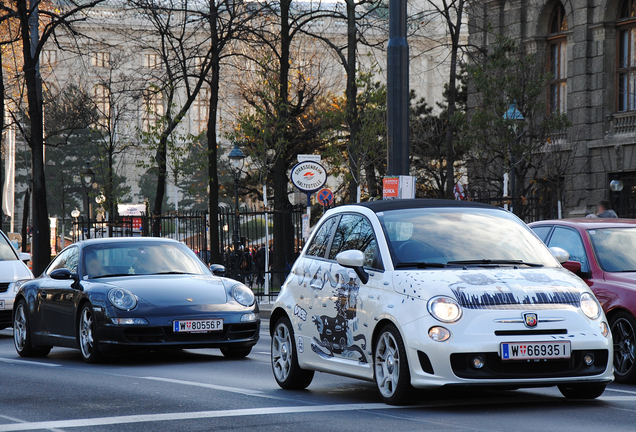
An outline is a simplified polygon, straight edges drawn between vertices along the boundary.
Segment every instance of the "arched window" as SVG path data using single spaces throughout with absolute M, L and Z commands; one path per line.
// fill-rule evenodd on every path
M 548 41 L 549 46 L 548 53 L 548 62 L 550 75 L 549 92 L 549 108 L 550 112 L 556 112 L 565 113 L 567 110 L 567 59 L 566 55 L 567 41 L 567 37 L 565 33 L 568 28 L 567 19 L 563 5 L 559 2 L 555 7 L 550 17 Z
M 618 44 L 617 69 L 618 105 L 617 107 L 618 111 L 625 111 L 636 110 L 636 0 L 623 0 L 619 9 L 619 15 L 617 21 Z

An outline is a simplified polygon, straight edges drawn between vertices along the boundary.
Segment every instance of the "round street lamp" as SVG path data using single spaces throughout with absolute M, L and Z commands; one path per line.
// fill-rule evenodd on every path
M 228 157 L 231 163 L 230 172 L 235 184 L 235 209 L 233 241 L 234 245 L 235 263 L 235 277 L 238 276 L 240 264 L 240 223 L 239 218 L 240 218 L 238 198 L 238 193 L 239 181 L 242 173 L 242 169 L 244 165 L 245 155 L 237 144 L 235 144 Z
M 75 209 L 71 211 L 71 217 L 76 219 L 77 218 L 80 216 L 80 212 L 76 207 Z
M 85 163 L 83 167 L 82 166 L 81 175 L 83 184 L 85 188 L 89 188 L 92 185 L 94 176 L 95 174 L 91 167 L 90 161 L 85 161 Z
M 615 179 L 611 181 L 609 186 L 612 192 L 621 192 L 623 189 L 624 185 L 622 181 L 620 180 Z

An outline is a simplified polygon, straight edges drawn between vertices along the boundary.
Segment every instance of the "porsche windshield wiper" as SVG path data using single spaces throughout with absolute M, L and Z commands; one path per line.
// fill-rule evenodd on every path
M 413 267 L 418 268 L 445 268 L 446 264 L 442 263 L 422 262 L 412 262 L 408 263 L 397 263 L 394 268 L 409 268 Z
M 110 274 L 93 276 L 92 279 L 105 278 L 114 277 L 131 276 L 135 276 L 136 274 L 125 273 L 122 273 L 118 274 Z
M 152 273 L 152 275 L 170 275 L 187 274 L 193 274 L 193 273 L 177 271 L 166 271 L 162 272 Z
M 538 263 L 533 263 L 525 262 L 522 260 L 514 260 L 492 259 L 482 259 L 480 260 L 468 260 L 448 261 L 447 265 L 505 265 L 521 265 L 531 267 L 543 267 L 543 265 Z

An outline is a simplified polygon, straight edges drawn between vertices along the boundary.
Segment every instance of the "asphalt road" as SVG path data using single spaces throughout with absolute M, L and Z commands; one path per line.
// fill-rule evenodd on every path
M 511 391 L 431 392 L 420 394 L 421 402 L 406 408 L 390 407 L 379 402 L 374 384 L 325 374 L 317 374 L 307 391 L 282 391 L 273 379 L 269 361 L 270 337 L 264 320 L 260 342 L 246 360 L 226 360 L 218 350 L 196 350 L 165 354 L 152 353 L 115 359 L 100 365 L 85 365 L 77 351 L 57 348 L 46 358 L 27 361 L 18 357 L 14 350 L 11 330 L 0 331 L 0 431 L 35 430 L 76 431 L 216 431 L 224 430 L 253 431 L 429 431 L 636 431 L 636 386 L 612 384 L 599 400 L 581 402 L 564 400 L 556 388 Z

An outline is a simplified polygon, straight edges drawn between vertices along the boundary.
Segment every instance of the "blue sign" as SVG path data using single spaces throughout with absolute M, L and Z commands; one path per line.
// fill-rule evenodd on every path
M 317 195 L 317 199 L 323 206 L 327 206 L 333 203 L 333 199 L 334 199 L 333 193 L 330 189 L 324 188 L 319 191 Z

